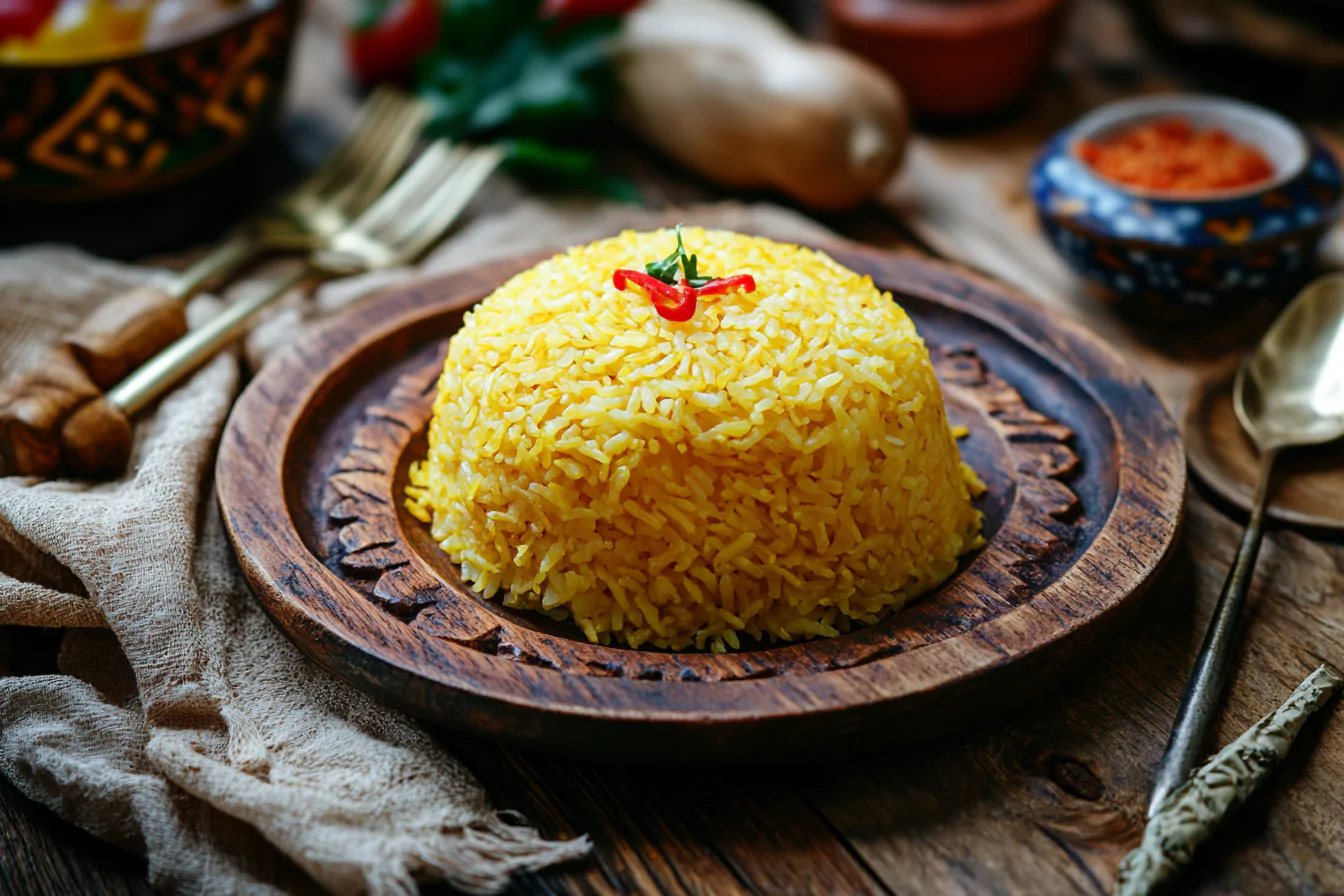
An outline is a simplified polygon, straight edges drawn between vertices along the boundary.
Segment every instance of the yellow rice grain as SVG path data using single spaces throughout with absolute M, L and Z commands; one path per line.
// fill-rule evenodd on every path
M 984 487 L 960 458 L 926 348 L 903 309 L 871 283 L 819 252 L 728 232 L 685 228 L 685 243 L 711 275 L 753 274 L 758 290 L 704 300 L 692 321 L 674 324 L 659 317 L 641 290 L 615 291 L 610 274 L 666 255 L 676 244 L 672 232 L 629 233 L 571 250 L 511 279 L 474 309 L 451 341 L 434 408 L 427 459 L 413 466 L 407 504 L 476 588 L 506 605 L 570 617 L 592 640 L 672 648 L 739 648 L 739 634 L 785 641 L 837 634 L 855 623 L 872 623 L 951 575 L 961 554 L 980 545 L 981 518 L 971 499 Z

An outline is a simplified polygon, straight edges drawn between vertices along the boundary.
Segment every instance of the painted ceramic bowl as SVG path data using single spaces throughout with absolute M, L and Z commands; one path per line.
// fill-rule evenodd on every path
M 1049 140 L 1030 172 L 1029 189 L 1045 234 L 1064 259 L 1103 296 L 1145 317 L 1184 316 L 1229 309 L 1250 296 L 1286 293 L 1305 278 L 1322 237 L 1340 216 L 1341 169 L 1330 149 L 1282 117 L 1261 107 L 1216 97 L 1181 95 L 1124 100 L 1098 109 Z M 1185 118 L 1195 130 L 1221 129 L 1240 142 L 1258 148 L 1274 170 L 1273 176 L 1244 188 L 1200 193 L 1162 193 L 1105 180 L 1078 156 L 1080 143 L 1098 141 L 1151 120 Z
M 201 21 L 129 54 L 123 46 L 57 60 L 11 55 L 0 60 L 0 199 L 78 201 L 136 194 L 183 181 L 219 165 L 253 142 L 273 124 L 280 108 L 299 8 L 299 0 L 262 0 Z

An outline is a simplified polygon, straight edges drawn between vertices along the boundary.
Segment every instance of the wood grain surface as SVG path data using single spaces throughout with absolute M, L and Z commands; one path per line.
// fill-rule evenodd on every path
M 894 293 L 934 349 L 953 421 L 969 427 L 965 456 L 991 486 L 983 499 L 987 543 L 944 585 L 885 622 L 833 638 L 721 654 L 640 650 L 589 643 L 575 627 L 506 609 L 469 589 L 420 523 L 403 510 L 406 469 L 421 457 L 445 340 L 461 324 L 463 309 L 536 259 L 496 263 L 405 287 L 334 318 L 267 365 L 238 400 L 222 438 L 216 477 L 222 515 L 250 587 L 298 646 L 342 677 L 422 718 L 509 742 L 629 760 L 718 760 L 771 750 L 777 757 L 864 742 L 922 739 L 962 725 L 990 707 L 1011 707 L 1075 668 L 1127 620 L 1176 539 L 1185 491 L 1185 462 L 1176 426 L 1138 374 L 1084 330 L 1053 323 L 1025 298 L 949 266 L 837 242 L 824 247 L 834 258 Z
M 592 834 L 593 859 L 519 878 L 509 892 L 539 896 L 566 894 L 1100 894 L 1109 893 L 1120 856 L 1139 841 L 1144 799 L 1205 625 L 1242 532 L 1238 516 L 1194 478 L 1182 543 L 1133 622 L 1089 667 L 1011 713 L 988 713 L 954 736 L 856 758 L 815 760 L 788 775 L 735 768 L 687 775 L 562 758 L 438 731 L 440 743 L 471 766 L 500 807 L 521 810 L 548 835 Z M 1082 291 L 1033 228 L 1021 181 L 1038 142 L 1087 108 L 1120 94 L 1178 87 L 1219 90 L 1211 72 L 1179 68 L 1183 57 L 1154 58 L 1117 0 L 1077 0 L 1064 51 L 1044 89 L 1021 115 L 958 134 L 919 135 L 889 212 L 831 216 L 826 222 L 851 238 L 908 251 L 932 250 L 1013 284 L 1063 317 L 1081 320 L 1140 368 L 1175 416 L 1184 416 L 1194 384 L 1235 360 L 1274 312 L 1272 305 L 1215 328 L 1151 332 L 1116 318 Z M 1171 890 L 1202 896 L 1344 894 L 1344 726 L 1334 705 L 1312 719 L 1264 790 L 1226 823 Z M 1244 642 L 1213 743 L 1224 744 L 1278 704 L 1321 659 L 1344 664 L 1344 542 L 1282 527 L 1269 531 L 1251 596 Z M 0 894 L 145 893 L 141 863 L 92 840 L 0 785 Z M 314 159 L 350 119 L 354 102 L 339 80 L 341 20 L 332 3 L 314 2 L 298 52 L 291 118 L 306 156 Z M 628 169 L 651 205 L 689 203 L 718 194 L 635 153 Z M 56 640 L 28 630 L 0 631 L 0 671 L 39 675 L 50 668 L 26 658 L 50 653 Z M 1260 100 L 1286 106 L 1295 94 L 1257 68 L 1239 72 L 1265 92 Z M 478 214 L 505 208 L 518 194 L 503 189 L 481 199 Z
M 103 894 L 110 896 L 146 896 L 153 892 L 144 878 L 144 861 L 69 826 L 51 813 L 35 807 L 21 798 L 7 781 L 0 779 L 0 894 L 76 893 Z

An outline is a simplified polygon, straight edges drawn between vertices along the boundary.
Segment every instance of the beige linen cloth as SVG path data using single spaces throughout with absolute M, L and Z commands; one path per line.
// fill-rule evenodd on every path
M 0 477 L 0 624 L 65 627 L 57 675 L 0 678 L 0 771 L 25 794 L 99 837 L 147 856 L 150 882 L 162 890 L 193 894 L 261 894 L 326 890 L 340 894 L 411 894 L 418 880 L 445 880 L 465 891 L 487 893 L 503 889 L 511 874 L 586 854 L 588 840 L 548 842 L 518 817 L 493 810 L 477 780 L 414 724 L 310 664 L 261 611 L 240 578 L 215 505 L 212 475 L 216 442 L 242 379 L 234 355 L 216 358 L 139 423 L 131 471 L 118 481 L 94 484 Z M 104 262 L 66 248 L 34 247 L 0 254 L 0 374 L 23 368 L 102 298 L 164 274 Z M 437 270 L 664 222 L 667 216 L 612 206 L 555 207 L 531 201 L 505 215 L 476 221 L 443 246 L 425 266 Z M 255 364 L 300 333 L 304 323 L 412 272 L 402 271 L 330 286 L 273 314 L 248 340 L 248 358 Z M 672 218 L 800 239 L 825 235 L 817 225 L 771 206 L 687 209 Z M 210 313 L 214 299 L 194 302 L 192 316 Z

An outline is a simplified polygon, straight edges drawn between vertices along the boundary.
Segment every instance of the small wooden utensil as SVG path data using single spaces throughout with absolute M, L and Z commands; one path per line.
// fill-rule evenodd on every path
M 208 285 L 222 282 L 265 251 L 308 250 L 320 245 L 370 206 L 398 173 L 414 149 L 429 113 L 427 105 L 390 88 L 380 88 L 369 99 L 354 130 L 316 171 L 261 216 L 162 287 L 142 286 L 108 300 L 33 368 L 0 384 L 0 476 L 73 474 L 83 476 L 123 469 L 129 449 L 130 425 L 115 404 L 104 401 L 101 394 L 187 333 L 185 302 Z

